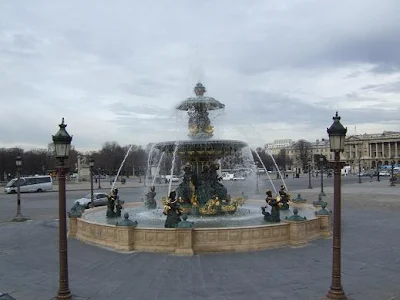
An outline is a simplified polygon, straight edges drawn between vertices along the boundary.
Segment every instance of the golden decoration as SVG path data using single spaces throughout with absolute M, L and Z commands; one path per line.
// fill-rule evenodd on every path
M 208 134 L 212 134 L 214 130 L 214 127 L 210 125 L 208 125 L 204 130 L 204 132 Z

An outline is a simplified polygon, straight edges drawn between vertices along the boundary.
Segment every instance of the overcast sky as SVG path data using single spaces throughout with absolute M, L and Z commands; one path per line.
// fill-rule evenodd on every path
M 207 88 L 207 95 L 214 97 L 226 105 L 225 110 L 215 116 L 215 138 L 244 140 L 254 146 L 261 146 L 276 139 L 285 138 L 314 140 L 326 136 L 326 128 L 331 125 L 334 113 L 337 109 L 349 134 L 378 133 L 387 130 L 399 131 L 400 83 L 400 0 L 361 0 L 333 1 L 315 0 L 258 0 L 148 0 L 144 1 L 120 0 L 35 1 L 1 0 L 0 5 L 0 147 L 18 146 L 27 149 L 47 146 L 63 116 L 68 124 L 67 130 L 73 137 L 73 143 L 78 150 L 98 150 L 105 141 L 117 141 L 120 145 L 139 144 L 187 138 L 187 118 L 173 109 L 178 103 L 193 94 L 193 86 L 200 80 Z

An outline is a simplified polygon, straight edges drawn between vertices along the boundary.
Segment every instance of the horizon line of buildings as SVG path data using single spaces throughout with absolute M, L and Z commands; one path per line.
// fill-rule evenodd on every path
M 346 136 L 345 149 L 341 155 L 341 159 L 354 170 L 358 171 L 358 169 L 365 170 L 370 169 L 374 169 L 378 166 L 386 165 L 390 165 L 393 160 L 396 165 L 400 163 L 400 132 L 390 131 L 386 131 L 376 134 L 358 134 Z M 288 157 L 293 161 L 291 168 L 296 168 L 299 172 L 303 171 L 303 165 L 299 158 L 299 151 L 295 146 L 297 141 L 290 139 L 278 139 L 264 145 L 264 150 L 273 155 L 278 155 L 284 148 Z M 333 160 L 333 153 L 330 152 L 329 138 L 323 138 L 310 142 L 310 159 L 313 165 L 315 165 L 314 158 L 314 154 L 323 155 L 329 160 Z

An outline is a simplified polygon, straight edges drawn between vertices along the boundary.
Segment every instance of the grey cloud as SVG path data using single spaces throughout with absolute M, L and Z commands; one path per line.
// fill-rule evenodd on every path
M 396 62 L 397 63 L 391 62 L 387 62 L 389 63 L 382 63 L 377 65 L 371 69 L 371 72 L 381 74 L 388 74 L 399 73 L 400 71 L 400 63 Z
M 255 91 L 250 91 L 243 95 L 242 96 L 242 102 L 239 101 L 232 105 L 226 108 L 227 113 L 226 116 L 229 122 L 239 121 L 243 124 L 251 124 L 277 122 L 282 122 L 290 124 L 295 124 L 299 122 L 303 124 L 308 123 L 323 121 L 325 120 L 323 116 L 330 115 L 331 111 L 323 106 L 319 106 L 308 104 L 301 100 L 281 94 L 270 93 Z
M 254 125 L 273 122 L 281 122 L 291 124 L 295 130 L 297 124 L 309 124 L 316 128 L 330 125 L 330 121 L 336 110 L 334 99 L 327 99 L 316 104 L 309 104 L 300 99 L 284 95 L 259 92 L 250 92 L 246 94 L 246 100 L 230 107 L 227 105 L 226 124 L 254 124 Z M 372 105 L 366 108 L 354 110 L 354 109 L 341 108 L 339 112 L 347 123 L 363 123 L 372 121 L 376 121 L 376 115 L 385 116 L 379 120 L 385 122 L 391 122 L 398 121 L 399 109 L 395 108 L 389 111 L 383 108 L 381 104 L 384 100 L 380 104 Z M 364 99 L 357 94 L 349 95 L 354 100 L 356 97 L 360 102 Z
M 119 102 L 115 102 L 115 103 L 108 105 L 108 109 L 112 112 L 117 116 L 117 122 L 121 121 L 122 119 L 131 121 L 140 122 L 154 122 L 158 120 L 169 120 L 172 110 L 165 109 L 157 106 L 147 105 L 130 105 L 125 103 Z
M 210 95 L 226 103 L 226 112 L 216 117 L 215 124 L 225 128 L 235 125 L 246 127 L 249 135 L 253 134 L 251 129 L 269 123 L 287 123 L 295 130 L 302 126 L 320 128 L 324 133 L 338 105 L 345 123 L 371 122 L 376 124 L 394 122 L 397 110 L 387 110 L 395 100 L 378 98 L 384 93 L 399 93 L 399 83 L 378 84 L 369 80 L 362 89 L 350 79 L 347 87 L 336 86 L 338 91 L 322 87 L 324 95 L 316 95 L 312 105 L 303 100 L 305 96 L 318 94 L 309 87 L 304 87 L 304 92 L 297 97 L 284 94 L 294 95 L 290 83 L 278 83 L 277 92 L 263 93 L 263 80 L 268 81 L 267 71 L 274 70 L 280 76 L 292 68 L 300 68 L 306 72 L 315 67 L 327 81 L 334 79 L 327 76 L 344 67 L 349 69 L 348 79 L 364 74 L 364 68 L 353 68 L 354 64 L 371 65 L 371 72 L 380 74 L 380 83 L 394 81 L 387 74 L 398 73 L 400 65 L 398 33 L 400 29 L 398 19 L 400 4 L 397 0 L 380 0 L 324 1 L 316 0 L 283 2 L 279 0 L 243 2 L 239 0 L 199 1 L 195 3 L 183 0 L 169 1 L 85 1 L 73 0 L 66 2 L 40 0 L 19 2 L 15 1 L 0 2 L 0 66 L 3 71 L 0 75 L 1 101 L 8 101 L 7 109 L 12 109 L 15 104 L 23 105 L 31 101 L 42 104 L 32 108 L 32 113 L 48 116 L 59 114 L 61 110 L 67 111 L 71 117 L 68 122 L 81 124 L 81 118 L 91 115 L 94 126 L 75 130 L 76 140 L 81 146 L 96 145 L 103 136 L 99 134 L 97 126 L 106 113 L 111 121 L 102 127 L 117 135 L 115 139 L 139 139 L 144 143 L 186 136 L 187 118 L 174 112 L 174 104 L 191 95 L 195 80 L 202 79 L 210 82 Z M 1 140 L 14 141 L 22 140 L 46 143 L 49 135 L 24 118 L 19 118 L 18 126 L 11 130 L 2 132 Z M 365 101 L 376 102 L 365 109 L 342 109 L 344 101 L 351 103 Z M 364 98 L 362 91 L 373 91 L 376 98 Z M 0 119 L 0 127 L 8 128 L 9 119 Z M 120 102 L 108 105 L 114 96 Z M 318 79 L 314 69 L 310 74 Z M 297 81 L 296 74 L 290 80 Z M 344 95 L 338 101 L 338 93 Z M 281 133 L 269 132 L 274 136 Z
M 363 90 L 373 90 L 377 92 L 388 93 L 400 93 L 400 81 L 396 81 L 396 82 L 387 83 L 383 84 L 373 84 L 367 85 L 361 88 Z

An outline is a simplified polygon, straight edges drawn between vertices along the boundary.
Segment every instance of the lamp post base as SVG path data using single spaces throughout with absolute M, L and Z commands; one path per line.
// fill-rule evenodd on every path
M 51 300 L 55 299 L 53 300 L 72 300 L 76 297 L 73 297 L 73 296 L 69 290 L 66 292 L 60 293 L 54 298 Z
M 309 184 L 308 189 L 313 189 L 311 185 L 310 186 Z
M 328 294 L 320 300 L 328 300 L 332 299 L 339 300 L 346 300 L 348 299 L 343 290 L 343 289 L 334 290 L 331 288 L 328 292 Z
M 327 195 L 323 192 L 325 191 L 321 191 L 319 194 L 319 196 L 325 196 Z
M 12 220 L 12 221 L 17 222 L 23 222 L 29 220 L 29 218 L 27 218 L 21 215 L 22 214 L 17 214 Z

